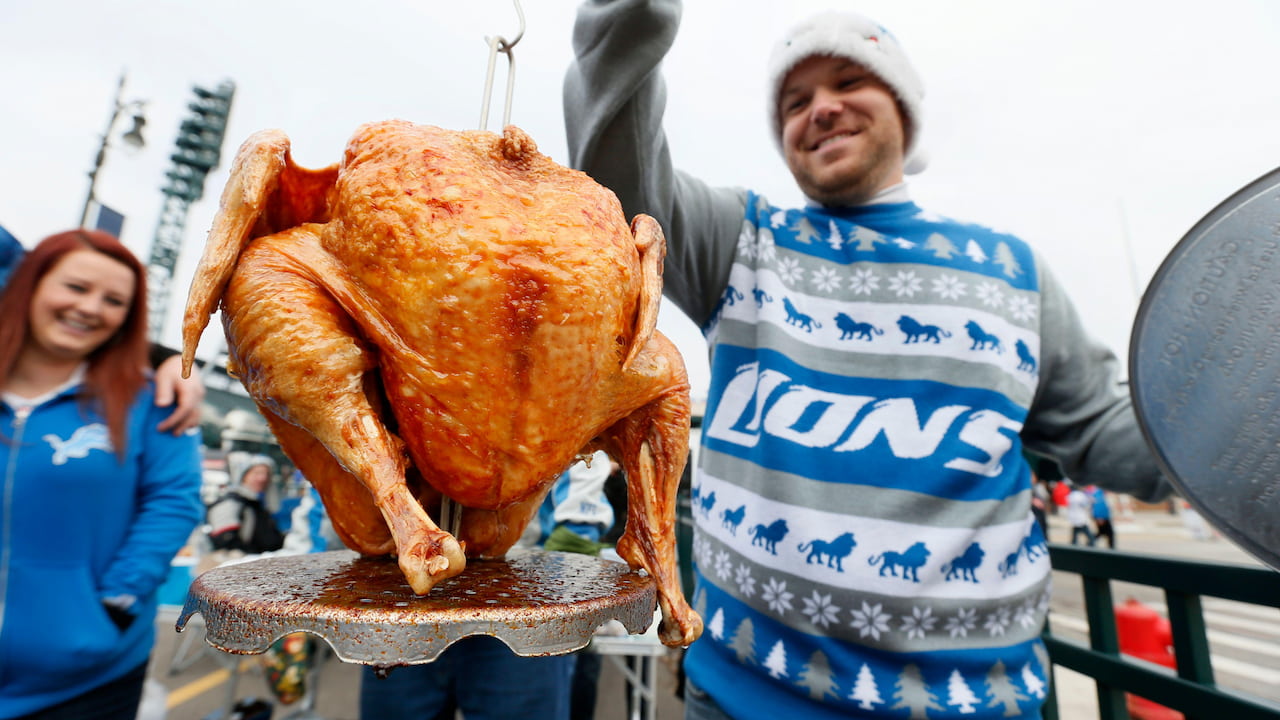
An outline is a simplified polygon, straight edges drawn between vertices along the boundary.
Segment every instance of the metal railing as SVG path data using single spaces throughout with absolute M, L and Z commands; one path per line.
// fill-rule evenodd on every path
M 1125 701 L 1127 692 L 1184 714 L 1186 720 L 1255 719 L 1280 720 L 1280 704 L 1216 685 L 1201 600 L 1207 596 L 1280 609 L 1280 573 L 1255 566 L 1190 561 L 1150 555 L 1050 544 L 1052 569 L 1081 576 L 1089 638 L 1089 645 L 1052 634 L 1052 615 L 1043 635 L 1054 667 L 1067 668 L 1092 678 L 1096 685 L 1100 720 L 1125 720 L 1131 717 Z M 1164 591 L 1177 671 L 1122 654 L 1111 585 L 1115 580 L 1158 588 Z M 1043 715 L 1048 720 L 1059 720 L 1056 695 L 1051 690 Z

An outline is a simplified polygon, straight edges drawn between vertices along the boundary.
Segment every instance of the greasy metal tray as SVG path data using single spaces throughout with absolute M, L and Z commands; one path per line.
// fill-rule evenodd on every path
M 366 558 L 347 550 L 306 555 L 263 558 L 213 569 L 194 579 L 176 627 L 181 632 L 194 612 L 203 615 L 209 645 L 235 654 L 263 653 L 278 637 L 303 630 L 326 640 L 342 661 L 385 667 L 431 662 L 452 643 L 469 635 L 491 635 L 505 642 L 518 656 L 560 655 L 586 646 L 599 626 L 616 619 L 631 633 L 642 633 L 653 621 L 657 594 L 651 578 L 618 562 L 584 555 L 534 550 L 512 550 L 503 561 L 470 560 L 464 572 L 437 585 L 427 596 L 414 595 L 393 558 Z
M 1224 535 L 1269 565 L 1280 570 L 1280 170 L 1273 171 L 1238 191 L 1198 222 L 1171 251 L 1149 285 L 1137 314 L 1130 344 L 1131 391 L 1140 425 L 1165 472 L 1186 500 Z

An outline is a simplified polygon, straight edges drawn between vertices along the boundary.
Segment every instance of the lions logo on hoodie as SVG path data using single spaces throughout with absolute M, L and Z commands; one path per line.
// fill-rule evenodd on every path
M 44 435 L 42 439 L 50 444 L 54 451 L 52 461 L 53 465 L 62 465 L 72 458 L 85 458 L 91 450 L 97 449 L 112 453 L 113 448 L 107 427 L 100 422 L 80 427 L 65 441 L 54 434 Z

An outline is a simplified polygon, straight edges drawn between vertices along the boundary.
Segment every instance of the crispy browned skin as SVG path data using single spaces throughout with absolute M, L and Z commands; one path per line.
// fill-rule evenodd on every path
M 258 132 L 241 147 L 189 296 L 184 323 L 184 362 L 188 369 L 208 317 L 221 303 L 232 371 L 238 375 L 269 421 L 283 449 L 316 486 L 344 543 L 365 554 L 396 553 L 409 584 L 420 594 L 464 569 L 467 557 L 499 557 L 512 546 L 559 474 L 580 454 L 601 447 L 622 464 L 628 476 L 628 519 L 617 550 L 630 564 L 654 576 L 664 617 L 660 637 L 669 645 L 687 645 L 700 634 L 702 623 L 681 594 L 675 549 L 675 494 L 687 456 L 690 413 L 688 379 L 678 350 L 655 330 L 665 243 L 658 224 L 642 214 L 628 227 L 615 196 L 583 174 L 555 164 L 521 130 L 459 132 L 393 121 L 363 125 L 352 138 L 340 165 L 313 171 L 293 165 L 287 137 L 279 131 Z M 458 539 L 437 526 L 441 493 L 465 507 Z

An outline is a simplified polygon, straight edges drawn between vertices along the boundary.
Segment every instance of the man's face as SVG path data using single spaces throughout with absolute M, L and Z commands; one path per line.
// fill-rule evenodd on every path
M 903 180 L 905 134 L 901 111 L 892 92 L 885 83 L 860 65 L 844 58 L 813 55 L 797 64 L 784 80 L 779 100 L 784 158 L 799 186 L 808 197 L 828 205 L 847 205 L 865 202 L 878 192 Z

